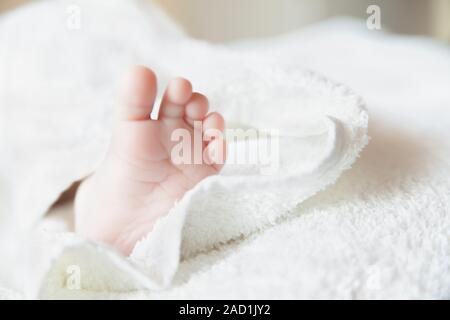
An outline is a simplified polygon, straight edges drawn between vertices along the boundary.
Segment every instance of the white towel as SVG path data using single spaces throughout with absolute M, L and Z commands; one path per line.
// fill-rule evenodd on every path
M 11 225 L 11 219 L 20 227 L 20 252 L 27 252 L 22 244 L 32 242 L 34 266 L 26 285 L 31 296 L 58 297 L 70 280 L 71 270 L 81 270 L 81 287 L 96 291 L 108 290 L 121 291 L 142 288 L 156 290 L 168 286 L 177 270 L 180 259 L 191 257 L 275 224 L 303 201 L 334 182 L 342 171 L 349 168 L 367 142 L 367 114 L 359 97 L 346 87 L 329 81 L 313 72 L 294 67 L 281 67 L 256 54 L 242 58 L 239 52 L 189 39 L 168 22 L 156 8 L 143 12 L 134 2 L 108 1 L 107 7 L 101 2 L 78 1 L 81 17 L 80 29 L 66 25 L 68 2 L 49 1 L 25 8 L 4 19 L 0 26 L 0 91 L 2 131 L 7 134 L 0 139 L 2 151 L 6 156 L 2 161 L 3 186 L 10 180 L 10 207 L 0 211 L 3 225 Z M 44 234 L 44 239 L 28 238 L 28 229 L 33 228 L 60 194 L 71 185 L 94 171 L 103 157 L 108 144 L 116 81 L 127 66 L 137 63 L 144 64 L 156 69 L 163 85 L 172 76 L 181 75 L 191 79 L 195 89 L 208 95 L 213 109 L 223 113 L 227 121 L 237 127 L 265 130 L 276 129 L 279 133 L 279 162 L 274 174 L 266 174 L 269 167 L 226 165 L 221 174 L 204 180 L 180 200 L 165 218 L 160 219 L 152 232 L 138 243 L 129 259 L 123 258 L 110 248 L 81 239 L 72 234 Z M 231 143 L 231 149 L 243 147 L 241 142 Z M 34 25 L 33 33 L 25 26 Z

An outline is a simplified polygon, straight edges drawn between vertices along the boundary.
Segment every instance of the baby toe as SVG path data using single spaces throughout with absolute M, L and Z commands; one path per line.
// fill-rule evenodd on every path
M 185 111 L 185 116 L 186 120 L 189 124 L 193 125 L 195 121 L 202 121 L 205 117 L 208 111 L 209 107 L 209 103 L 207 97 L 199 93 L 195 92 L 192 95 L 186 106 Z
M 183 78 L 176 78 L 171 80 L 167 88 L 162 101 L 160 110 L 160 114 L 162 117 L 175 118 L 179 118 L 184 116 L 184 111 L 186 103 L 188 102 L 192 95 L 192 87 L 191 83 L 187 80 Z
M 225 123 L 224 119 L 221 114 L 220 114 L 216 112 L 211 112 L 213 113 L 208 114 L 204 120 L 203 123 L 203 134 L 206 140 L 210 140 L 214 138 L 219 138 L 216 136 L 222 136 L 225 127 Z
M 225 163 L 227 151 L 227 147 L 225 139 L 222 136 L 213 140 L 208 144 L 203 153 L 203 159 L 206 164 L 212 166 L 216 171 L 220 171 Z
M 143 66 L 136 66 L 130 70 L 124 80 L 121 92 L 121 102 L 119 108 L 119 117 L 123 120 L 142 120 L 149 119 L 153 106 L 156 94 L 157 80 L 153 71 Z

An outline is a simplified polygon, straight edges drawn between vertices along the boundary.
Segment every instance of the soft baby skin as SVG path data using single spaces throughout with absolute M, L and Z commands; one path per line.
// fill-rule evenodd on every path
M 177 200 L 204 178 L 218 173 L 222 168 L 225 158 L 226 144 L 222 134 L 225 124 L 222 116 L 214 112 L 208 113 L 208 100 L 203 94 L 192 91 L 192 85 L 188 80 L 181 78 L 173 79 L 169 84 L 162 99 L 158 120 L 151 120 L 150 115 L 154 106 L 157 89 L 157 79 L 152 70 L 142 66 L 138 66 L 133 68 L 125 78 L 112 139 L 107 155 L 97 171 L 82 183 L 77 193 L 75 201 L 75 231 L 83 236 L 112 246 L 125 255 L 129 255 L 137 242 L 151 231 L 157 219 L 167 214 Z M 190 138 L 195 136 L 202 137 L 200 152 L 193 152 L 194 145 Z M 180 145 L 179 140 L 182 136 L 186 142 Z

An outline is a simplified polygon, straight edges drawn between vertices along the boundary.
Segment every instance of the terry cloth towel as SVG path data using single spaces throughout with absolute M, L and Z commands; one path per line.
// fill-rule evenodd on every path
M 61 289 L 70 285 L 72 270 L 79 270 L 82 289 L 120 291 L 142 288 L 156 290 L 168 286 L 177 270 L 179 261 L 216 248 L 222 244 L 245 237 L 274 224 L 293 210 L 303 201 L 333 183 L 345 169 L 349 168 L 367 142 L 368 117 L 360 98 L 345 86 L 334 83 L 315 73 L 293 66 L 279 66 L 255 54 L 242 59 L 240 52 L 190 39 L 169 22 L 156 8 L 129 1 L 79 1 L 75 9 L 66 1 L 46 1 L 17 11 L 0 21 L 0 116 L 3 135 L 0 139 L 1 153 L 7 155 L 1 160 L 1 187 L 10 191 L 0 212 L 3 226 L 8 226 L 1 243 L 17 243 L 24 256 L 16 257 L 11 246 L 1 249 L 12 264 L 24 266 L 20 273 L 29 275 L 25 287 L 6 275 L 9 269 L 5 263 L 1 279 L 9 278 L 10 286 L 33 296 L 57 297 Z M 94 171 L 104 156 L 110 138 L 111 118 L 115 101 L 116 83 L 125 69 L 132 64 L 143 64 L 152 67 L 158 73 L 161 86 L 171 77 L 181 75 L 192 80 L 195 90 L 203 92 L 209 97 L 212 109 L 221 112 L 234 129 L 241 129 L 240 136 L 230 139 L 230 155 L 222 173 L 204 180 L 182 198 L 165 217 L 159 220 L 153 231 L 136 245 L 130 258 L 124 258 L 108 247 L 82 239 L 71 233 L 53 233 L 40 230 L 38 239 L 28 236 L 62 192 Z M 263 150 L 269 145 L 268 156 L 258 163 L 237 164 L 235 160 L 249 145 Z M 67 24 L 66 8 L 70 14 L 80 9 L 82 19 L 79 29 Z M 256 129 L 261 139 L 243 140 L 248 129 Z M 14 233 L 8 232 L 13 224 L 17 228 Z

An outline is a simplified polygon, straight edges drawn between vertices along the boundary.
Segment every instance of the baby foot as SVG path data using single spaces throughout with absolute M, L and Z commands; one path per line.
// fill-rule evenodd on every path
M 224 160 L 225 142 L 221 134 L 224 129 L 224 120 L 219 113 L 208 113 L 208 99 L 203 95 L 192 91 L 190 82 L 181 78 L 176 78 L 169 83 L 162 100 L 158 120 L 151 120 L 150 116 L 156 96 L 156 77 L 152 71 L 144 67 L 135 67 L 127 77 L 109 152 L 99 169 L 81 184 L 75 200 L 75 219 L 76 231 L 87 238 L 109 244 L 115 247 L 125 255 L 129 255 L 135 244 L 151 231 L 157 219 L 167 214 L 176 201 L 203 179 L 220 171 Z M 190 137 L 180 145 L 179 136 Z

